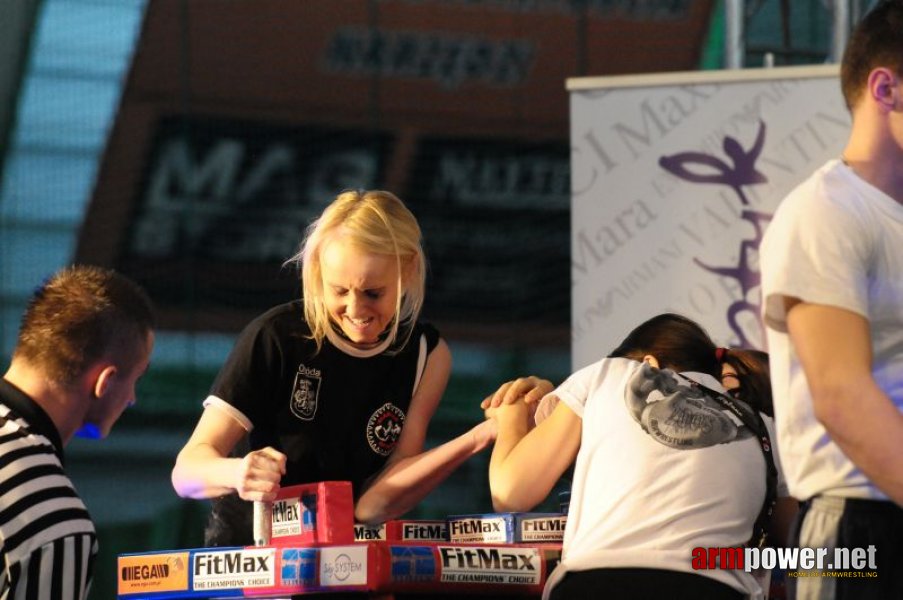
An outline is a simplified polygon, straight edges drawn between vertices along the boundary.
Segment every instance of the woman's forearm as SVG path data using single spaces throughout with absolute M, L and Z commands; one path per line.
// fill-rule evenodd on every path
M 171 478 L 174 489 L 179 496 L 184 498 L 203 499 L 221 496 L 235 491 L 234 484 L 240 458 L 227 458 L 220 455 L 211 447 L 201 445 L 190 448 L 186 448 L 180 453 L 172 472 Z
M 464 462 L 487 447 L 495 437 L 495 425 L 490 419 L 477 425 L 467 432 L 441 445 L 416 455 L 399 459 L 391 463 L 376 478 L 356 502 L 355 517 L 361 523 L 379 523 L 399 516 L 410 510 Z
M 526 464 L 519 460 L 517 455 L 512 456 L 516 448 L 530 431 L 529 416 L 526 406 L 514 404 L 501 407 L 497 413 L 498 433 L 490 460 L 489 471 L 490 490 L 494 508 L 500 511 L 519 511 L 532 509 L 537 503 L 526 502 L 521 488 L 525 478 L 529 477 Z
M 581 443 L 581 420 L 565 403 L 558 403 L 549 417 L 533 428 L 531 409 L 519 403 L 499 407 L 496 417 L 498 424 L 498 435 L 490 462 L 489 479 L 494 508 L 499 511 L 526 511 L 532 509 L 546 498 L 560 477 L 575 459 Z

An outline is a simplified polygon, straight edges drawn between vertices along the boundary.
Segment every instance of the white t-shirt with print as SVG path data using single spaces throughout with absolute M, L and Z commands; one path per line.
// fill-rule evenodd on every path
M 716 434 L 728 412 L 708 407 L 694 407 L 692 402 L 653 392 L 647 399 L 630 392 L 643 368 L 643 363 L 623 358 L 606 358 L 573 374 L 553 393 L 582 419 L 582 439 L 576 462 L 561 563 L 550 578 L 546 594 L 567 571 L 601 568 L 647 568 L 680 571 L 710 577 L 759 598 L 763 592 L 750 574 L 733 570 L 692 570 L 694 548 L 739 548 L 751 537 L 754 523 L 762 507 L 766 492 L 765 463 L 760 445 L 751 433 Z M 658 429 L 668 429 L 668 422 L 689 434 L 677 447 L 670 447 L 649 433 Z M 686 373 L 682 374 L 714 390 L 723 391 L 718 381 L 706 374 Z M 787 495 L 783 479 L 779 476 L 778 496 Z M 671 401 L 670 407 L 653 403 Z M 653 418 L 648 414 L 662 408 Z M 735 427 L 740 422 L 731 415 Z

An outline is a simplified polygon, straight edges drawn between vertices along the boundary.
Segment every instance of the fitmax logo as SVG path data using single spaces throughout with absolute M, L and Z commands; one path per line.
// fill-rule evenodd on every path
M 445 526 L 441 524 L 433 525 L 421 525 L 410 523 L 406 523 L 403 527 L 402 539 L 407 540 L 422 540 L 445 539 L 447 535 L 447 531 Z
M 523 522 L 523 529 L 527 532 L 559 532 L 565 530 L 566 523 L 566 519 L 554 519 L 552 520 L 529 520 Z
M 441 547 L 440 552 L 444 569 L 473 569 L 507 571 L 536 571 L 537 567 L 532 562 L 535 555 L 524 553 L 503 552 L 497 549 L 475 548 L 461 548 Z
M 378 526 L 356 525 L 354 528 L 355 536 L 355 540 L 359 541 L 374 540 L 385 540 L 384 526 Z
M 240 552 L 227 552 L 212 554 L 197 554 L 194 561 L 194 576 L 217 575 L 252 574 L 260 574 L 269 572 L 272 566 L 270 562 L 271 555 L 262 555 L 250 556 L 244 555 Z
M 457 535 L 462 534 L 485 533 L 502 533 L 501 523 L 498 521 L 485 521 L 477 519 L 463 521 L 452 521 L 450 524 L 452 534 Z
M 272 510 L 272 519 L 274 523 L 293 522 L 298 522 L 300 519 L 300 514 L 299 507 L 296 501 L 293 503 L 284 500 L 280 501 L 274 502 Z

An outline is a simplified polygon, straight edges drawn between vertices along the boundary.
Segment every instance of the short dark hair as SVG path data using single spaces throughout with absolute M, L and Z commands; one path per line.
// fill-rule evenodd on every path
M 115 364 L 124 367 L 134 364 L 149 332 L 156 326 L 152 303 L 142 288 L 128 278 L 111 270 L 94 266 L 76 265 L 63 268 L 48 279 L 31 297 L 21 322 L 17 344 L 13 354 L 42 369 L 50 381 L 66 387 L 70 386 L 94 363 L 104 357 L 109 357 Z
M 679 371 L 692 371 L 710 374 L 720 380 L 720 365 L 716 357 L 716 346 L 707 333 L 700 325 L 688 318 L 674 313 L 664 313 L 651 318 L 635 328 L 609 356 L 630 358 L 636 360 L 642 360 L 645 355 L 652 355 L 658 360 L 661 367 Z
M 723 362 L 732 366 L 736 372 L 739 386 L 736 393 L 736 397 L 758 411 L 773 418 L 774 414 L 768 354 L 762 350 L 730 348 L 724 355 Z
M 867 84 L 869 73 L 877 67 L 885 67 L 892 70 L 898 75 L 903 76 L 903 0 L 882 0 L 864 16 L 854 29 L 846 46 L 841 67 L 841 88 L 847 107 L 852 110 L 861 98 Z

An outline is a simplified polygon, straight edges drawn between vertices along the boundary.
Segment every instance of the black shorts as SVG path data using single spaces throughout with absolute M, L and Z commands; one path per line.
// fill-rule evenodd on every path
M 871 545 L 875 568 L 854 569 L 832 564 L 831 571 L 825 569 L 816 576 L 797 576 L 792 572 L 787 573 L 786 583 L 789 600 L 881 600 L 903 598 L 903 509 L 891 502 L 823 496 L 818 496 L 804 503 L 796 518 L 790 539 L 791 547 L 828 548 L 829 560 L 833 560 L 835 547 L 850 551 L 859 548 L 867 551 Z
M 567 572 L 559 583 L 551 591 L 549 600 L 596 600 L 600 598 L 607 600 L 647 600 L 657 598 L 672 600 L 743 600 L 748 596 L 725 584 L 708 577 L 684 572 L 655 569 L 631 568 L 602 568 Z

